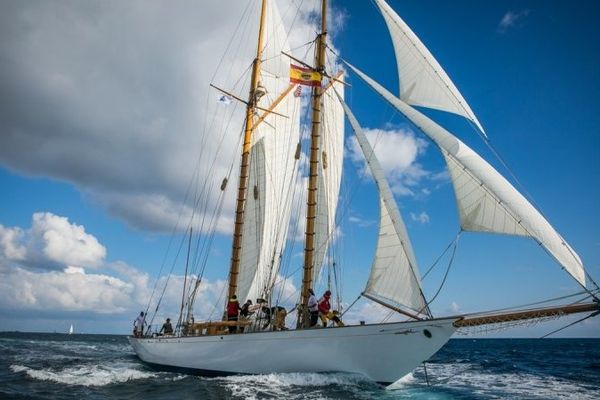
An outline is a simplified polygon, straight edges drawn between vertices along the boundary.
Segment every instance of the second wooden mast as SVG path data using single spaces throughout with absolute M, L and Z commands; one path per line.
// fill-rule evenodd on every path
M 321 111 L 323 90 L 320 84 L 313 88 L 312 95 L 312 125 L 311 130 L 309 180 L 308 185 L 306 226 L 305 235 L 305 252 L 301 296 L 302 312 L 298 312 L 298 328 L 306 327 L 308 322 L 308 307 L 309 289 L 313 285 L 315 224 L 317 211 L 317 194 L 319 165 L 320 159 L 319 154 L 321 142 L 321 135 L 322 129 L 321 122 L 322 116 Z M 325 69 L 326 57 L 327 11 L 327 0 L 322 0 L 321 15 L 321 31 L 316 40 L 315 57 L 315 68 L 322 76 Z
M 237 280 L 239 272 L 240 257 L 242 244 L 242 236 L 244 220 L 244 214 L 246 202 L 250 167 L 250 153 L 252 145 L 252 137 L 255 126 L 254 121 L 254 117 L 258 99 L 256 90 L 259 85 L 265 23 L 267 4 L 268 0 L 262 0 L 256 56 L 252 66 L 251 84 L 249 92 L 249 98 L 247 104 L 243 148 L 240 169 L 240 174 L 236 208 L 231 260 L 228 296 L 230 298 L 237 293 Z

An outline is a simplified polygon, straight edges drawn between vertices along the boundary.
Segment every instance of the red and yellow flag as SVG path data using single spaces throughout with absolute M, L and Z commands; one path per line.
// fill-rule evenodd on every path
M 320 73 L 311 69 L 302 67 L 292 64 L 290 66 L 290 82 L 292 83 L 309 86 L 320 86 L 322 77 Z

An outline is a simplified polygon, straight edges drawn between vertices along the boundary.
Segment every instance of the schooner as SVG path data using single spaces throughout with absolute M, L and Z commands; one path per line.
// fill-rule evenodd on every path
M 229 298 L 235 295 L 240 300 L 263 298 L 272 306 L 277 305 L 272 295 L 292 213 L 292 196 L 289 187 L 296 176 L 300 151 L 300 118 L 301 98 L 295 95 L 301 86 L 311 87 L 309 168 L 306 207 L 301 289 L 297 300 L 295 328 L 278 331 L 273 323 L 251 330 L 248 321 L 192 321 L 192 310 L 200 280 L 185 282 L 178 325 L 174 336 L 129 337 L 129 341 L 140 359 L 150 364 L 210 375 L 286 372 L 345 372 L 362 374 L 382 384 L 390 384 L 411 371 L 438 351 L 458 329 L 489 324 L 500 324 L 580 313 L 599 313 L 598 287 L 587 273 L 577 253 L 530 202 L 490 164 L 458 138 L 414 107 L 419 106 L 456 114 L 470 121 L 483 138 L 487 137 L 481 124 L 468 104 L 439 63 L 395 11 L 383 0 L 374 0 L 391 35 L 397 63 L 400 86 L 397 96 L 356 67 L 335 55 L 328 44 L 328 0 L 322 0 L 319 29 L 314 38 L 314 59 L 309 62 L 294 56 L 287 39 L 287 34 L 276 0 L 262 0 L 255 56 L 251 65 L 249 95 L 245 98 L 213 85 L 223 96 L 244 103 L 246 107 L 227 292 Z M 561 306 L 442 317 L 433 316 L 421 285 L 421 276 L 406 227 L 382 168 L 360 124 L 345 100 L 346 81 L 341 63 L 384 99 L 436 145 L 446 162 L 457 202 L 461 230 L 523 236 L 534 240 L 581 286 L 587 297 L 582 301 Z M 345 117 L 350 124 L 378 190 L 380 215 L 378 239 L 370 274 L 361 296 L 404 316 L 405 321 L 310 329 L 308 314 L 309 289 L 314 286 L 326 257 L 326 250 L 334 234 L 342 172 Z M 231 325 L 240 330 L 234 333 L 227 332 Z M 225 179 L 220 187 L 222 192 L 229 183 Z M 328 56 L 338 61 L 328 64 Z

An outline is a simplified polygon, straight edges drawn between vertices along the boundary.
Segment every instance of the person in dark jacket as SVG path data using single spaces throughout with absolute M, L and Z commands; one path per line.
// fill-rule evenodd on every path
M 241 307 L 240 314 L 240 316 L 248 318 L 247 317 L 251 314 L 250 307 L 252 306 L 252 302 L 251 300 L 247 300 L 245 304 Z
M 238 320 L 238 314 L 240 310 L 241 309 L 238 301 L 236 295 L 233 295 L 229 300 L 227 306 L 227 320 L 229 321 L 233 321 L 237 322 Z M 229 332 L 232 333 L 236 333 L 237 331 L 237 326 L 229 326 Z
M 249 316 L 254 313 L 253 312 L 249 310 L 252 305 L 252 301 L 248 299 L 241 308 L 240 311 L 240 320 L 243 321 L 248 321 Z M 239 328 L 241 333 L 245 332 L 244 331 L 244 326 L 240 326 Z

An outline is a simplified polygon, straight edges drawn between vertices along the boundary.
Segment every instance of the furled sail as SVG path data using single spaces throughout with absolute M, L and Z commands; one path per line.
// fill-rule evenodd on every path
M 330 241 L 334 239 L 335 231 L 335 220 L 342 173 L 344 142 L 344 113 L 341 105 L 335 96 L 333 88 L 329 88 L 323 95 L 321 134 L 321 148 L 319 168 L 317 198 L 317 209 L 315 225 L 315 249 L 313 274 L 313 283 L 318 279 L 320 270 L 325 260 Z M 334 82 L 333 86 L 343 99 L 344 88 L 342 82 Z
M 241 302 L 267 295 L 275 280 L 279 266 L 279 258 L 284 245 L 289 224 L 291 204 L 291 189 L 295 167 L 294 153 L 299 139 L 299 115 L 300 99 L 289 94 L 273 110 L 287 118 L 271 113 L 253 132 L 253 145 L 251 152 L 248 192 L 245 209 L 237 295 Z M 281 55 L 281 51 L 289 51 L 289 45 L 284 27 L 276 2 L 269 2 L 265 30 L 266 35 L 260 81 L 267 93 L 260 100 L 258 105 L 266 110 L 289 86 L 289 59 Z
M 444 70 L 425 46 L 409 27 L 389 5 L 383 0 L 374 0 L 384 18 L 392 38 L 396 56 L 399 76 L 400 94 L 400 99 L 409 104 L 441 110 L 461 115 L 471 121 L 485 134 L 480 123 L 468 104 Z
M 371 172 L 379 190 L 380 208 L 380 219 L 379 234 L 375 257 L 364 293 L 411 309 L 416 312 L 430 315 L 421 287 L 420 277 L 412 246 L 403 221 L 386 178 L 377 158 L 362 129 L 351 111 L 340 97 L 342 106 L 352 126 Z
M 585 287 L 585 273 L 581 259 L 571 247 L 521 193 L 520 193 L 499 173 L 488 163 L 464 143 L 430 119 L 402 101 L 369 77 L 354 67 L 350 66 L 362 79 L 410 120 L 439 146 L 447 162 L 456 195 L 462 228 L 466 230 L 519 235 L 532 237 L 541 244 L 572 277 Z

